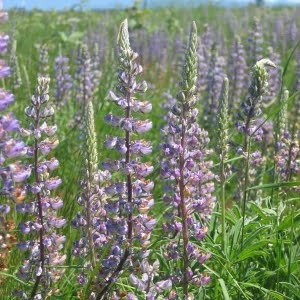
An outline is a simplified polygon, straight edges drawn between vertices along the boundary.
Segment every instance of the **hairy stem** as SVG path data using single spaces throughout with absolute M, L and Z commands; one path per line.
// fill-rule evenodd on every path
M 31 300 L 35 297 L 41 278 L 44 272 L 45 256 L 45 250 L 43 241 L 44 237 L 44 230 L 43 215 L 43 211 L 41 199 L 41 192 L 37 193 L 38 213 L 39 221 L 41 228 L 39 231 L 39 236 L 40 258 L 40 264 L 42 271 L 41 270 L 41 275 L 37 276 L 35 280 L 34 286 L 31 293 Z M 34 143 L 34 170 L 35 182 L 39 184 L 40 180 L 38 170 L 38 151 L 39 147 L 38 144 L 38 140 L 39 139 L 35 138 Z M 39 117 L 40 110 L 40 106 L 38 106 L 36 112 L 36 116 L 35 121 L 34 128 L 37 129 L 39 128 L 39 124 L 40 116 Z

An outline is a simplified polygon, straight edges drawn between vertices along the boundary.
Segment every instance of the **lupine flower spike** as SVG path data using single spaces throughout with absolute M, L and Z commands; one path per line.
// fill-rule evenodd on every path
M 297 175 L 299 173 L 300 157 L 299 137 L 299 133 L 297 131 L 293 136 L 290 132 L 287 122 L 287 102 L 289 95 L 289 91 L 285 90 L 281 99 L 280 103 L 282 107 L 277 119 L 276 142 L 275 168 L 277 180 L 282 181 L 290 181 L 293 175 Z
M 19 123 L 15 118 L 12 113 L 3 114 L 10 104 L 14 103 L 14 95 L 10 92 L 1 87 L 0 92 L 0 154 L 0 211 L 0 271 L 4 271 L 9 266 L 10 250 L 16 241 L 15 229 L 15 225 L 13 221 L 9 219 L 8 215 L 11 210 L 11 204 L 9 200 L 11 199 L 16 202 L 23 201 L 26 193 L 22 183 L 30 174 L 31 170 L 29 166 L 24 166 L 19 162 L 14 161 L 17 157 L 26 155 L 26 145 L 20 140 L 16 140 L 12 138 L 13 133 L 19 132 Z M 7 50 L 7 46 L 9 38 L 5 33 L 0 33 L 0 55 L 4 54 Z M 3 79 L 10 75 L 11 70 L 9 69 L 4 60 L 0 59 L 0 78 Z M 8 17 L 7 12 L 1 11 L 2 7 L 0 7 L 0 23 L 5 22 Z M 0 285 L 6 280 L 7 276 L 0 276 Z M 3 296 L 1 291 L 0 293 L 0 297 Z
M 238 129 L 243 133 L 244 137 L 244 142 L 243 153 L 245 157 L 244 172 L 244 181 L 243 192 L 242 207 L 243 217 L 242 236 L 241 247 L 243 247 L 243 236 L 244 230 L 245 212 L 246 206 L 249 190 L 248 192 L 249 182 L 250 178 L 249 177 L 251 164 L 257 164 L 256 160 L 260 158 L 260 153 L 256 151 L 255 153 L 251 153 L 250 144 L 250 139 L 253 135 L 253 137 L 258 139 L 260 138 L 256 136 L 261 134 L 260 130 L 255 122 L 262 112 L 261 109 L 263 96 L 267 93 L 268 89 L 268 73 L 265 66 L 276 67 L 274 63 L 268 59 L 262 59 L 255 64 L 252 69 L 252 74 L 251 83 L 248 92 L 249 94 L 244 102 L 242 103 L 241 108 L 242 112 L 240 116 L 241 120 L 238 124 Z
M 55 68 L 54 66 L 55 73 L 55 81 L 56 87 L 55 102 L 57 107 L 60 106 L 66 105 L 70 100 L 72 91 L 73 81 L 71 76 L 69 73 L 69 59 L 66 57 L 62 56 L 58 56 L 55 60 Z
M 206 222 L 210 217 L 216 198 L 211 194 L 214 190 L 212 167 L 212 161 L 208 161 L 207 156 L 212 152 L 206 148 L 209 142 L 208 133 L 200 128 L 197 122 L 198 111 L 195 107 L 196 103 L 197 63 L 197 31 L 195 22 L 192 23 L 189 42 L 187 48 L 180 86 L 182 90 L 177 95 L 177 102 L 168 115 L 168 126 L 163 131 L 165 142 L 162 146 L 163 155 L 165 158 L 162 162 L 162 177 L 167 182 L 163 199 L 171 210 L 165 215 L 167 220 L 163 225 L 163 230 L 173 238 L 167 246 L 165 257 L 170 261 L 174 260 L 174 267 L 179 259 L 182 263 L 180 271 L 174 268 L 171 281 L 182 286 L 184 298 L 187 298 L 190 284 L 201 286 L 209 281 L 209 276 L 199 273 L 199 267 L 208 259 L 210 255 L 201 251 L 199 247 L 191 241 L 195 239 L 198 243 L 204 238 L 207 231 Z M 198 262 L 198 269 L 190 270 L 193 262 Z
M 57 177 L 50 177 L 50 172 L 58 168 L 59 164 L 58 160 L 54 156 L 50 159 L 40 159 L 41 156 L 47 156 L 51 151 L 57 147 L 58 141 L 53 137 L 57 129 L 57 125 L 50 125 L 45 122 L 54 115 L 54 108 L 48 105 L 49 97 L 49 78 L 45 77 L 38 77 L 35 95 L 31 98 L 31 105 L 25 109 L 26 115 L 32 120 L 29 129 L 21 128 L 20 131 L 23 136 L 31 136 L 33 139 L 33 145 L 28 149 L 28 154 L 32 159 L 32 166 L 34 178 L 33 182 L 28 187 L 28 192 L 32 195 L 27 203 L 21 203 L 17 205 L 17 211 L 27 216 L 31 215 L 30 220 L 24 222 L 19 225 L 19 229 L 24 235 L 23 241 L 18 244 L 19 249 L 26 252 L 28 256 L 23 259 L 23 263 L 19 270 L 18 275 L 22 280 L 32 280 L 34 283 L 30 296 L 31 299 L 40 299 L 46 297 L 52 293 L 51 284 L 59 279 L 64 270 L 63 268 L 57 268 L 55 267 L 63 264 L 67 256 L 60 254 L 66 237 L 55 232 L 66 224 L 66 220 L 57 216 L 57 211 L 62 207 L 63 203 L 62 199 L 57 196 L 51 196 L 51 192 L 59 187 L 63 181 Z M 26 298 L 25 292 L 20 292 L 19 295 Z M 42 136 L 46 136 L 45 140 Z
M 113 102 L 123 110 L 124 116 L 116 116 L 110 113 L 105 117 L 105 121 L 112 126 L 123 130 L 124 137 L 107 136 L 105 143 L 106 148 L 115 150 L 121 154 L 121 160 L 103 162 L 102 166 L 107 170 L 120 173 L 124 181 L 117 181 L 107 186 L 105 190 L 108 198 L 106 206 L 107 216 L 107 234 L 111 246 L 109 256 L 104 259 L 102 265 L 102 285 L 97 297 L 99 299 L 106 294 L 111 285 L 115 281 L 126 266 L 131 265 L 135 266 L 140 264 L 143 258 L 147 257 L 148 253 L 147 248 L 149 244 L 152 230 L 156 222 L 148 213 L 154 202 L 151 193 L 154 183 L 144 178 L 153 172 L 153 168 L 149 163 L 141 162 L 141 157 L 152 152 L 151 144 L 144 140 L 134 140 L 132 135 L 145 133 L 153 127 L 150 120 L 139 120 L 133 117 L 132 113 L 149 113 L 152 108 L 151 102 L 138 100 L 137 96 L 145 92 L 148 86 L 145 81 L 137 82 L 137 78 L 142 73 L 142 68 L 136 61 L 138 54 L 133 51 L 130 46 L 127 19 L 121 25 L 118 38 L 119 62 L 117 93 L 111 92 L 110 96 Z

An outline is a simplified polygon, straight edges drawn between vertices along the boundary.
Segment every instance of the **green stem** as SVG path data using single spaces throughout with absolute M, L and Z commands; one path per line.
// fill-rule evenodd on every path
M 225 191 L 226 179 L 224 161 L 224 156 L 222 153 L 222 156 L 220 164 L 220 168 L 221 186 L 221 213 L 222 231 L 222 248 L 224 252 L 225 250 L 226 230 L 226 221 L 225 216 L 226 210 Z
M 242 210 L 242 222 L 241 241 L 241 252 L 243 249 L 244 235 L 245 217 L 246 207 L 246 203 L 248 199 L 248 195 L 249 191 L 248 192 L 249 180 L 250 158 L 251 139 L 250 138 L 246 131 L 245 135 L 244 152 L 245 152 L 247 156 L 245 159 L 244 187 L 243 195 Z M 246 130 L 248 128 L 248 126 L 246 126 Z

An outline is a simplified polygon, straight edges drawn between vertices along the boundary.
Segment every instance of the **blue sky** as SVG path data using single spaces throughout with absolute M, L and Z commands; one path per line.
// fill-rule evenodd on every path
M 49 9 L 53 8 L 58 9 L 62 9 L 73 5 L 80 2 L 77 0 L 2 0 L 4 8 L 19 7 L 26 7 L 26 9 L 38 8 L 45 9 Z M 122 7 L 126 7 L 132 4 L 135 0 L 89 0 L 86 5 L 86 7 L 91 8 L 101 8 L 99 9 Z M 300 4 L 300 0 L 265 0 L 266 3 L 271 4 L 278 4 L 282 3 L 287 4 Z M 236 3 L 243 4 L 256 1 L 254 0 L 222 0 L 218 2 L 231 2 Z M 171 0 L 147 0 L 149 5 L 157 3 L 164 3 L 166 4 L 174 2 Z M 202 3 L 206 0 L 178 0 L 175 2 L 184 3 Z

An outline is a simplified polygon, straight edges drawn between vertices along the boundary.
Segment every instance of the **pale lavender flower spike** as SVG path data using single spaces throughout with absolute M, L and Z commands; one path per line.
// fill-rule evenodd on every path
M 171 262 L 174 261 L 174 268 L 171 280 L 183 287 L 183 296 L 188 297 L 188 287 L 192 284 L 200 286 L 209 281 L 207 276 L 198 272 L 201 270 L 191 270 L 191 264 L 196 261 L 201 265 L 208 259 L 210 255 L 200 250 L 196 243 L 192 243 L 192 238 L 199 242 L 205 237 L 208 229 L 206 223 L 210 218 L 214 204 L 215 198 L 212 194 L 214 190 L 214 185 L 213 181 L 215 177 L 211 170 L 213 163 L 207 159 L 212 150 L 206 149 L 209 141 L 208 133 L 199 127 L 197 120 L 198 110 L 195 106 L 197 100 L 195 96 L 197 79 L 197 31 L 195 23 L 193 23 L 183 69 L 181 86 L 182 90 L 177 94 L 177 101 L 168 114 L 168 124 L 162 131 L 165 142 L 161 145 L 163 157 L 161 165 L 161 171 L 162 179 L 166 181 L 163 196 L 163 200 L 168 207 L 168 211 L 165 215 L 165 221 L 162 228 L 171 238 L 163 255 Z M 179 258 L 183 262 L 181 270 L 176 270 L 176 262 Z M 170 284 L 166 282 L 162 286 Z
M 138 266 L 149 254 L 148 247 L 150 243 L 151 233 L 156 222 L 148 213 L 154 202 L 151 192 L 154 186 L 153 182 L 145 178 L 153 172 L 153 168 L 150 164 L 141 161 L 142 157 L 152 151 L 151 144 L 143 139 L 133 139 L 134 134 L 139 135 L 150 130 L 152 126 L 151 121 L 139 119 L 131 115 L 139 113 L 143 114 L 151 111 L 153 105 L 148 101 L 140 100 L 141 96 L 147 89 L 146 81 L 137 82 L 138 78 L 142 72 L 142 68 L 136 61 L 138 54 L 133 51 L 130 46 L 127 19 L 121 25 L 118 39 L 119 53 L 119 67 L 117 93 L 110 92 L 110 98 L 123 112 L 122 117 L 109 114 L 105 117 L 105 122 L 123 131 L 123 137 L 106 136 L 105 146 L 109 149 L 114 149 L 120 154 L 120 159 L 116 161 L 107 161 L 102 163 L 103 168 L 112 172 L 119 172 L 121 178 L 110 183 L 106 187 L 107 201 L 105 205 L 107 238 L 110 249 L 107 256 L 102 260 L 102 267 L 99 272 L 100 290 L 97 296 L 97 300 L 109 292 L 111 284 L 118 279 L 119 274 L 127 266 Z M 138 299 L 135 295 L 128 295 L 127 299 Z M 118 297 L 115 292 L 114 298 Z
M 52 293 L 51 288 L 51 284 L 57 281 L 64 272 L 64 268 L 55 268 L 65 263 L 66 256 L 61 253 L 65 237 L 55 232 L 66 224 L 66 220 L 61 217 L 57 216 L 57 210 L 62 207 L 63 201 L 59 197 L 51 196 L 51 192 L 59 187 L 63 181 L 57 177 L 50 177 L 50 173 L 59 166 L 58 160 L 54 158 L 48 159 L 39 157 L 48 155 L 59 143 L 53 136 L 57 127 L 46 123 L 53 116 L 54 110 L 48 103 L 49 99 L 49 83 L 50 79 L 46 77 L 38 77 L 35 95 L 31 98 L 31 105 L 25 109 L 26 115 L 30 118 L 32 123 L 27 130 L 23 128 L 19 131 L 26 136 L 30 136 L 33 140 L 33 144 L 28 151 L 29 156 L 33 156 L 32 161 L 32 172 L 34 176 L 34 182 L 26 188 L 32 195 L 25 203 L 19 203 L 16 208 L 18 212 L 31 215 L 30 221 L 25 221 L 19 224 L 19 228 L 22 233 L 26 234 L 30 233 L 30 236 L 24 236 L 18 246 L 19 249 L 28 251 L 17 274 L 22 280 L 32 280 L 34 284 L 29 296 L 33 299 L 37 297 L 43 298 Z M 29 170 L 24 169 L 18 173 L 18 179 L 22 180 L 27 178 L 30 174 Z

